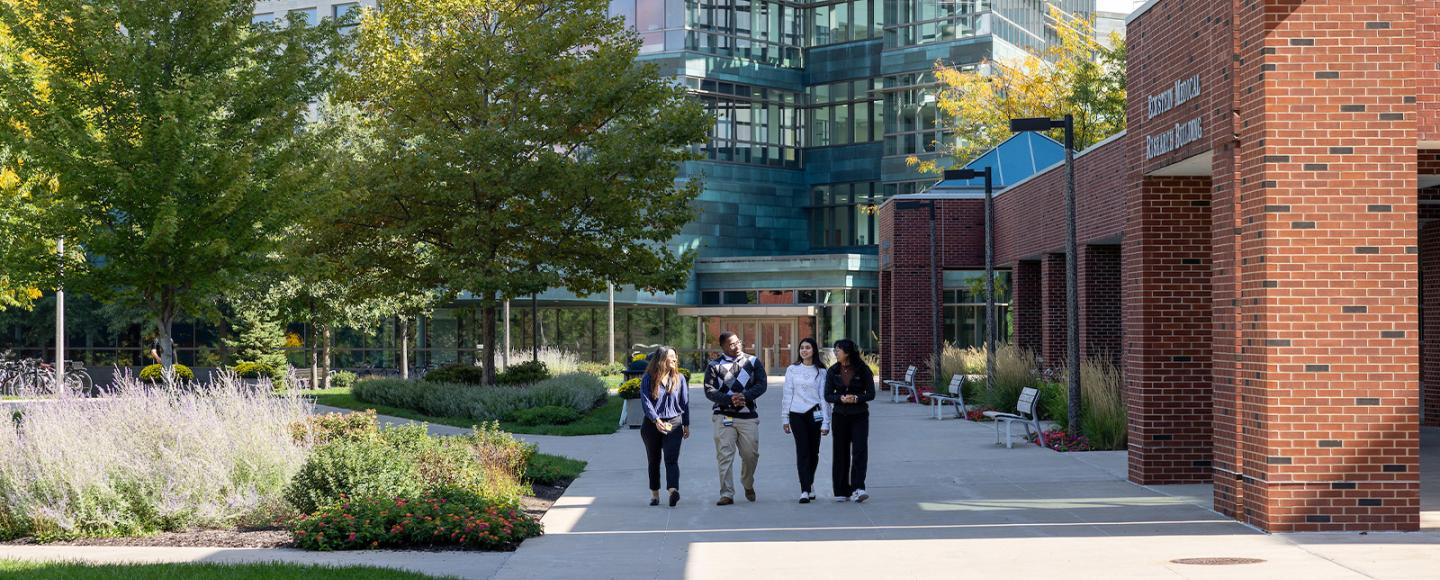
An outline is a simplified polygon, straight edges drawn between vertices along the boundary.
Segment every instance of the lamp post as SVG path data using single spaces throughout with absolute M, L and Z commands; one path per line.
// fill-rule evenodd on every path
M 1076 227 L 1076 200 L 1074 166 L 1074 128 L 1073 115 L 1067 114 L 1062 119 L 1036 118 L 1010 119 L 1011 132 L 1046 131 L 1059 128 L 1064 130 L 1064 143 L 1067 186 L 1065 195 L 1067 232 L 1066 253 L 1067 351 L 1067 371 L 1069 402 L 1067 415 L 1072 431 L 1078 430 L 1080 425 L 1081 395 L 1079 373 L 1079 348 L 1077 238 Z
M 936 245 L 936 209 L 934 199 L 923 201 L 898 201 L 895 206 L 897 210 L 924 207 L 928 208 L 929 234 L 929 256 L 932 315 L 931 319 L 933 352 L 935 368 L 935 374 L 938 374 L 942 351 L 940 325 L 940 307 L 939 284 L 937 272 Z M 932 384 L 938 384 L 938 378 L 932 375 Z M 916 401 L 920 401 L 917 394 Z
M 64 237 L 59 237 L 57 245 L 57 255 L 59 260 L 56 299 L 56 361 L 54 369 L 55 392 L 63 395 L 65 366 L 65 312 L 63 279 L 64 273 Z
M 993 392 L 994 388 L 995 351 L 997 347 L 996 306 L 995 293 L 993 231 L 993 193 L 992 168 L 987 166 L 982 170 L 967 168 L 944 171 L 944 179 L 967 180 L 982 176 L 984 181 L 984 215 L 986 302 L 985 318 L 986 324 L 986 388 Z

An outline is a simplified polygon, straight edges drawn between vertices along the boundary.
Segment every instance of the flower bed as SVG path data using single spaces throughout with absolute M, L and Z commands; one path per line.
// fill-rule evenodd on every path
M 1058 452 L 1075 452 L 1095 450 L 1088 439 L 1083 434 L 1075 434 L 1059 430 L 1052 430 L 1042 434 L 1044 442 L 1043 446 Z M 1036 439 L 1035 434 L 1026 436 L 1030 442 L 1035 443 Z
M 524 539 L 541 535 L 540 522 L 513 507 L 496 506 L 476 496 L 465 494 L 434 494 L 412 500 L 404 498 L 374 498 L 344 502 L 326 507 L 310 515 L 297 518 L 290 527 L 298 548 L 322 551 L 426 546 L 433 547 L 449 546 L 485 550 L 512 550 Z

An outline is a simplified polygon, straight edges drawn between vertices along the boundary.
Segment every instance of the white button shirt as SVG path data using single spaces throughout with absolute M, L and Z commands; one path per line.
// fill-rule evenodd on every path
M 818 405 L 823 413 L 822 429 L 829 429 L 831 420 L 830 405 L 824 401 L 823 392 L 827 371 L 806 365 L 793 364 L 786 368 L 781 405 L 782 425 L 790 425 L 790 413 L 805 413 Z

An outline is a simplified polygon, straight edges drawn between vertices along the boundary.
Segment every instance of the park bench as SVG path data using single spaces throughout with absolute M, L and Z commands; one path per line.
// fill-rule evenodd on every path
M 1027 436 L 1031 433 L 1032 426 L 1039 445 L 1044 445 L 1043 439 L 1044 435 L 1039 423 L 1036 411 L 1038 399 L 1038 390 L 1032 386 L 1023 388 L 1016 405 L 1016 413 L 1008 413 L 997 411 L 986 411 L 983 415 L 995 421 L 996 435 L 996 446 L 1000 445 L 1000 423 L 1005 423 L 1005 444 L 1007 448 L 1013 448 L 1013 441 L 1011 437 L 1011 425 L 1018 422 L 1025 428 Z
M 943 421 L 943 405 L 950 404 L 954 406 L 958 418 L 967 418 L 963 392 L 963 386 L 965 379 L 963 375 L 955 374 L 944 390 L 928 395 L 935 419 Z
M 916 368 L 914 365 L 908 367 L 903 380 L 887 380 L 883 383 L 891 388 L 892 396 L 892 402 L 899 402 L 899 395 L 901 391 L 908 391 L 907 399 L 916 394 L 915 380 Z

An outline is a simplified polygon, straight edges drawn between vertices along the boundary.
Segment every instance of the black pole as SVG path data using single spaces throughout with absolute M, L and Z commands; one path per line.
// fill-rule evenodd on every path
M 984 204 L 986 279 L 986 389 L 993 393 L 994 385 L 995 351 L 998 344 L 996 322 L 996 294 L 994 272 L 993 211 L 992 167 L 988 167 L 983 171 L 985 193 Z
M 538 361 L 539 333 L 540 325 L 538 315 L 538 292 L 532 295 L 532 361 Z
M 940 322 L 940 291 L 937 271 L 938 267 L 936 256 L 936 201 L 931 199 L 928 203 L 929 215 L 929 241 L 932 305 L 932 338 L 934 362 L 933 374 L 938 376 L 940 368 L 942 352 Z M 938 387 L 940 378 L 932 375 L 932 386 Z M 916 402 L 920 401 L 917 393 Z
M 1067 181 L 1066 194 L 1067 229 L 1066 293 L 1067 305 L 1067 340 L 1068 390 L 1069 398 L 1068 419 L 1071 433 L 1079 433 L 1081 417 L 1081 395 L 1079 349 L 1078 288 L 1078 265 L 1076 211 L 1076 195 L 1074 165 L 1074 115 L 1066 114 L 1063 120 L 1066 174 Z

